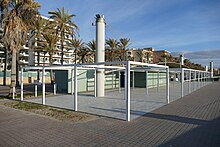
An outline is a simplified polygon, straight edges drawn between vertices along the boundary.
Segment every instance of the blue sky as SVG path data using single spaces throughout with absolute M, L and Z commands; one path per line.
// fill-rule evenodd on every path
M 131 43 L 130 47 L 141 48 L 148 47 L 152 47 L 158 50 L 165 49 L 174 54 L 185 53 L 185 57 L 186 57 L 195 62 L 201 63 L 207 66 L 209 61 L 213 60 L 216 67 L 220 67 L 220 0 L 38 0 L 42 6 L 40 10 L 41 14 L 48 17 L 48 11 L 57 9 L 63 6 L 71 13 L 77 15 L 73 20 L 80 28 L 80 38 L 87 42 L 95 38 L 95 28 L 91 25 L 94 21 L 95 14 L 99 13 L 104 14 L 107 22 L 106 31 L 106 37 L 118 39 L 121 38 L 126 37 L 131 39 Z M 196 55 L 201 54 L 201 57 Z

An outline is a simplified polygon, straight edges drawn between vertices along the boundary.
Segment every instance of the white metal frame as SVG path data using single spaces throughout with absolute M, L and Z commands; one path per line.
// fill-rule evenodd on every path
M 194 91 L 200 88 L 205 85 L 204 81 L 208 82 L 207 78 L 208 80 L 210 73 L 211 72 L 205 71 L 192 69 L 184 68 L 170 68 L 170 71 L 180 73 L 181 77 L 180 79 L 181 85 L 181 92 L 180 96 L 183 97 L 184 95 L 184 82 L 189 82 L 188 89 L 188 93 L 192 93 L 191 86 L 190 82 L 193 82 L 193 91 Z M 188 72 L 189 79 L 187 80 L 184 79 L 186 74 L 184 73 L 187 72 Z M 194 73 L 194 77 L 192 79 L 191 74 Z M 198 83 L 197 85 L 195 81 L 198 81 Z
M 71 70 L 72 72 L 72 79 L 74 73 L 74 95 L 73 99 L 74 102 L 73 107 L 76 112 L 78 109 L 78 104 L 77 95 L 78 97 L 77 90 L 77 70 L 82 69 L 91 69 L 95 71 L 97 70 L 95 69 L 106 69 L 110 70 L 117 69 L 115 70 L 119 72 L 119 76 L 120 78 L 120 73 L 121 71 L 125 71 L 125 89 L 126 109 L 126 120 L 130 122 L 130 103 L 130 75 L 132 70 L 133 72 L 133 81 L 132 86 L 134 90 L 134 72 L 137 71 L 141 70 L 146 72 L 146 93 L 148 96 L 148 71 L 155 71 L 159 73 L 161 71 L 166 73 L 166 100 L 168 104 L 169 102 L 169 70 L 168 66 L 153 64 L 144 63 L 131 61 L 127 61 L 123 62 L 103 62 L 99 63 L 79 64 L 68 65 L 58 66 L 33 67 L 28 66 L 20 68 L 22 69 L 21 75 L 21 79 L 23 79 L 23 71 L 26 70 L 42 70 L 42 104 L 44 105 L 46 104 L 45 87 L 45 71 L 48 70 L 52 69 L 57 70 Z M 21 80 L 21 99 L 23 102 L 23 80 Z M 120 84 L 120 80 L 119 83 L 119 92 L 121 92 Z M 73 86 L 73 79 L 71 85 Z M 96 92 L 95 92 L 94 96 L 96 97 Z M 96 91 L 96 86 L 95 88 L 94 86 L 95 90 Z M 73 94 L 73 92 L 70 93 Z M 158 83 L 157 86 L 158 88 Z

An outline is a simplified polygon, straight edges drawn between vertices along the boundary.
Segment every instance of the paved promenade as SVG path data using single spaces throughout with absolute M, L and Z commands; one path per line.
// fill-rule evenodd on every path
M 220 82 L 216 82 L 206 86 L 182 98 L 149 113 L 130 122 L 127 122 L 120 120 L 108 118 L 102 118 L 87 122 L 74 124 L 70 123 L 62 122 L 44 117 L 31 113 L 0 106 L 0 145 L 5 147 L 10 146 L 67 146 L 137 146 L 200 146 L 198 147 L 207 146 L 220 146 Z

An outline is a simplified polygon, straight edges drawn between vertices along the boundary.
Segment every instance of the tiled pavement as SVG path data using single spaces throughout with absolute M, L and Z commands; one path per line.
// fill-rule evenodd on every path
M 130 122 L 123 121 L 109 118 L 102 118 L 87 122 L 74 124 L 62 122 L 26 112 L 0 106 L 0 146 L 70 146 L 200 146 L 198 147 L 207 146 L 220 146 L 220 82 L 216 82 L 206 86 L 180 99 L 149 113 Z

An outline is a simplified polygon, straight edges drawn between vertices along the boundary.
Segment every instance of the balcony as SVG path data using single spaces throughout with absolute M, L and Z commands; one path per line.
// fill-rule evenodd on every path
M 24 60 L 18 60 L 21 62 L 19 63 L 28 64 L 28 61 L 27 61 L 23 59 Z
M 54 54 L 53 57 L 58 58 L 62 57 L 61 56 L 57 54 Z
M 28 53 L 22 52 L 18 54 L 21 56 L 29 57 L 28 56 L 30 55 L 26 54 Z

